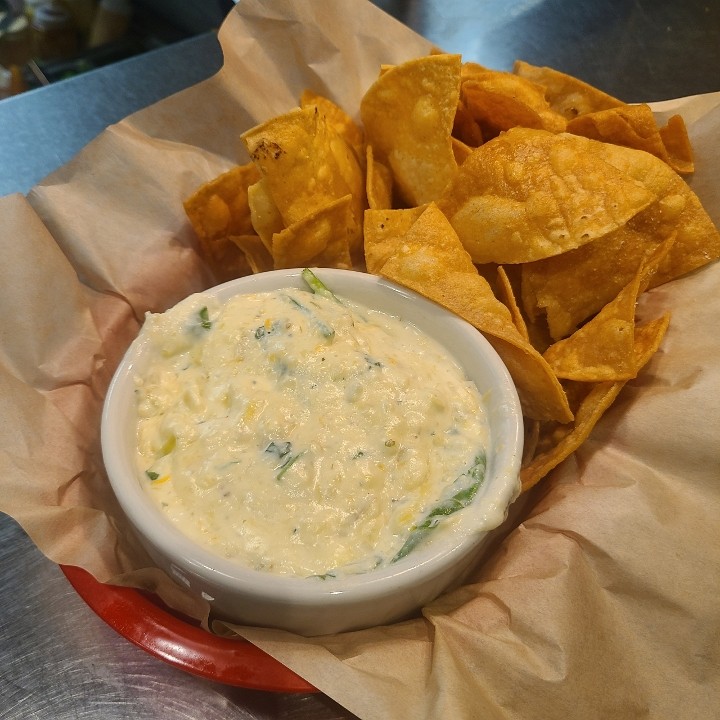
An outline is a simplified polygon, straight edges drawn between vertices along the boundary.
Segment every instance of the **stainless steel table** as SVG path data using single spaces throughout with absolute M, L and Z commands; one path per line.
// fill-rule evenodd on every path
M 315 718 L 319 720 L 354 717 L 322 694 L 278 694 L 232 688 L 191 676 L 152 657 L 127 642 L 90 611 L 55 565 L 43 557 L 13 520 L 0 515 L 0 719 L 154 718 L 204 718 Z M 515 58 L 552 66 L 580 77 L 627 101 L 649 101 L 720 90 L 720 1 L 709 0 L 377 0 L 382 7 L 442 47 L 497 69 L 509 69 Z M 0 195 L 27 191 L 38 181 L 65 162 L 109 124 L 146 105 L 212 75 L 223 61 L 215 36 L 207 34 L 54 85 L 0 102 Z

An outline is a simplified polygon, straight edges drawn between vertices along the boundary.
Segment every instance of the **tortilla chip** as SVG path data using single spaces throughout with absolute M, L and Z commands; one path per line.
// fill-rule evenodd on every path
M 272 241 L 272 254 L 275 269 L 303 267 L 309 266 L 342 268 L 347 269 L 352 267 L 350 248 L 354 231 L 353 224 L 353 199 L 350 195 L 346 196 L 317 210 L 274 235 Z
M 361 158 L 364 141 L 363 131 L 351 117 L 338 105 L 326 97 L 307 88 L 300 97 L 300 107 L 304 108 L 310 106 L 317 107 L 320 113 L 324 115 L 330 127 L 352 147 Z
M 369 273 L 379 275 L 386 262 L 397 253 L 397 245 L 400 239 L 405 236 L 428 206 L 424 205 L 413 208 L 389 210 L 366 210 L 364 219 L 365 257 L 366 268 Z
M 553 132 L 565 131 L 566 119 L 551 108 L 545 97 L 544 88 L 520 76 L 500 71 L 488 70 L 474 73 L 471 79 L 464 80 L 461 87 L 461 98 L 472 118 L 478 123 L 486 138 L 494 137 L 500 132 L 516 127 L 544 129 Z
M 451 146 L 451 135 L 459 97 L 461 60 L 459 55 L 435 54 L 412 60 L 389 69 L 381 75 L 363 96 L 360 108 L 367 143 L 372 145 L 378 159 L 390 168 L 400 199 L 409 206 L 416 206 L 437 199 L 453 176 L 457 167 Z
M 233 234 L 242 234 L 252 231 L 247 200 L 247 187 L 259 179 L 259 173 L 252 163 L 235 167 L 200 186 L 183 204 L 187 215 L 199 238 L 204 239 L 213 239 Z
M 540 431 L 541 436 L 538 441 L 538 448 L 542 448 L 526 466 L 522 467 L 520 472 L 522 491 L 527 491 L 567 458 L 585 442 L 600 418 L 615 400 L 627 381 L 623 380 L 597 383 L 571 383 L 565 386 L 569 395 L 582 397 L 581 402 L 571 404 L 575 410 L 575 421 L 569 425 L 547 424 Z M 637 375 L 657 351 L 668 327 L 669 313 L 661 317 L 636 328 L 634 348 L 634 375 Z
M 241 236 L 231 236 L 230 239 L 244 254 L 247 262 L 251 269 L 252 273 L 258 273 L 268 271 L 274 269 L 273 260 L 264 243 L 258 235 L 243 235 Z
M 683 179 L 666 164 L 651 155 L 606 143 L 593 143 L 594 150 L 610 164 L 641 183 L 658 199 L 637 217 L 637 225 L 646 233 L 661 234 L 661 240 L 676 231 L 677 237 L 669 255 L 659 270 L 651 286 L 655 286 L 686 274 L 720 257 L 720 234 L 697 196 Z
M 639 295 L 646 290 L 658 267 L 668 254 L 675 238 L 671 236 L 667 241 L 660 245 L 642 265 L 630 283 L 594 317 L 568 338 L 552 345 L 543 355 L 559 378 L 588 382 L 598 382 L 614 380 L 627 380 L 635 377 L 637 371 L 634 354 L 635 342 L 635 320 L 636 306 Z
M 634 353 L 635 365 L 634 372 L 636 376 L 658 350 L 668 328 L 670 320 L 670 313 L 665 313 L 660 317 L 636 327 L 635 334 L 635 342 Z
M 530 340 L 528 329 L 521 311 L 516 299 L 515 293 L 509 278 L 507 272 L 503 266 L 498 266 L 497 269 L 499 294 L 499 298 L 510 311 L 515 327 L 526 340 Z
M 451 139 L 453 154 L 458 167 L 469 157 L 473 150 L 473 148 L 465 144 L 460 140 L 453 137 Z
M 388 209 L 392 207 L 393 203 L 393 194 L 392 173 L 386 166 L 376 160 L 371 145 L 366 145 L 366 191 L 369 209 Z
M 284 225 L 281 215 L 270 194 L 266 179 L 262 178 L 248 188 L 248 203 L 250 211 L 251 223 L 256 233 L 261 239 L 268 251 L 272 249 L 272 236 L 283 229 Z
M 640 264 L 667 238 L 675 233 L 675 241 L 649 286 L 654 287 L 688 273 L 720 257 L 720 234 L 697 197 L 681 177 L 659 159 L 640 151 L 599 143 L 595 143 L 611 164 L 644 183 L 657 199 L 618 230 L 582 247 L 567 253 L 523 266 L 521 296 L 525 313 L 532 319 L 545 312 L 551 337 L 557 341 L 573 333 L 580 323 L 597 312 L 610 301 L 629 283 Z
M 551 68 L 535 66 L 518 59 L 514 64 L 513 69 L 514 73 L 543 87 L 545 92 L 545 97 L 553 110 L 569 120 L 584 114 L 621 106 L 625 103 L 605 93 L 599 89 L 579 79 Z
M 492 69 L 472 61 L 466 61 L 462 63 L 461 72 L 461 81 L 472 80 L 479 76 L 482 76 Z
M 553 443 L 550 449 L 536 454 L 530 463 L 521 468 L 520 474 L 522 491 L 526 492 L 568 457 L 584 443 L 600 418 L 616 399 L 625 382 L 607 382 L 589 386 L 589 392 L 575 413 L 575 422 L 566 426 L 553 425 L 543 431 L 552 439 Z
M 471 147 L 477 147 L 482 144 L 484 140 L 481 128 L 462 100 L 461 98 L 458 103 L 453 123 L 452 137 Z
M 284 226 L 288 227 L 341 198 L 350 195 L 352 199 L 351 235 L 353 247 L 361 243 L 361 228 L 365 194 L 365 178 L 354 151 L 330 126 L 325 118 L 313 104 L 304 108 L 297 108 L 283 115 L 275 117 L 245 132 L 241 137 L 248 152 L 266 180 L 269 193 L 282 218 Z
M 661 132 L 651 108 L 645 104 L 627 105 L 619 107 L 585 114 L 568 122 L 567 127 L 568 132 L 592 139 L 645 151 L 661 159 L 678 172 L 688 173 L 693 171 L 692 155 L 687 157 L 689 141 L 685 144 L 682 139 L 682 130 L 684 123 L 680 119 L 680 125 L 675 121 Z M 664 135 L 673 150 L 673 155 L 669 152 Z
M 198 239 L 201 252 L 220 281 L 249 274 L 250 268 L 244 256 L 230 239 L 230 236 L 248 234 L 253 232 L 247 198 L 247 190 L 249 185 L 257 181 L 259 173 L 252 163 L 234 167 L 200 186 L 183 204 L 185 211 Z
M 415 210 L 385 211 L 367 211 L 365 226 L 368 266 L 374 272 L 416 291 L 452 311 L 472 324 L 486 336 L 505 363 L 517 387 L 524 413 L 527 417 L 544 420 L 551 419 L 567 422 L 572 418 L 562 387 L 542 357 L 516 329 L 509 311 L 493 294 L 487 281 L 481 277 L 448 221 L 434 204 L 430 203 L 412 222 Z M 397 213 L 401 213 L 397 221 L 390 219 Z
M 669 118 L 666 125 L 659 130 L 668 158 L 667 163 L 680 174 L 689 174 L 694 172 L 694 155 L 684 120 L 680 115 L 674 115 Z
M 542 130 L 514 128 L 480 146 L 465 161 L 437 204 L 447 216 L 474 262 L 506 264 L 530 262 L 560 254 L 586 244 L 619 228 L 655 199 L 653 193 L 626 172 L 621 172 L 587 143 L 604 144 L 569 134 L 555 134 Z

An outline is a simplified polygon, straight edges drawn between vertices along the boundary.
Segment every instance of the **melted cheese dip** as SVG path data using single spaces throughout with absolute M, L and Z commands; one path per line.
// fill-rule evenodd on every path
M 441 346 L 401 319 L 348 302 L 297 289 L 239 296 L 222 305 L 210 296 L 194 295 L 163 314 L 148 314 L 141 334 L 151 358 L 147 369 L 136 378 L 138 463 L 147 490 L 170 520 L 188 536 L 215 553 L 260 570 L 303 576 L 363 572 L 390 562 L 418 523 L 485 449 L 489 435 L 483 404 L 476 388 Z

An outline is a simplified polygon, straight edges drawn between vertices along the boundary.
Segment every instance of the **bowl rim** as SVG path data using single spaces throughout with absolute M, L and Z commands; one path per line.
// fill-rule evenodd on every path
M 125 394 L 146 343 L 139 335 L 130 345 L 114 371 L 103 405 L 101 420 L 101 447 L 108 478 L 115 495 L 130 524 L 142 535 L 174 566 L 231 591 L 248 593 L 271 602 L 281 598 L 294 603 L 353 603 L 411 587 L 441 572 L 480 543 L 487 531 L 473 532 L 465 528 L 431 542 L 393 564 L 363 573 L 343 575 L 337 578 L 317 579 L 257 571 L 220 556 L 194 542 L 166 518 L 142 488 L 137 475 L 132 459 L 124 456 L 117 431 L 117 407 L 129 399 Z M 411 302 L 415 314 L 425 311 L 441 317 L 448 324 L 449 332 L 477 346 L 496 381 L 496 386 L 501 396 L 498 434 L 504 441 L 498 452 L 502 490 L 496 502 L 504 517 L 509 506 L 519 493 L 519 474 L 523 441 L 522 413 L 516 388 L 506 367 L 488 340 L 471 324 L 428 298 L 385 278 L 356 270 L 311 268 L 339 297 L 357 298 L 361 286 L 368 293 L 390 293 L 399 302 Z M 265 272 L 234 279 L 200 292 L 224 301 L 236 295 L 274 290 L 292 286 L 306 287 L 302 277 L 303 267 Z M 351 284 L 348 293 L 343 292 L 342 282 Z M 444 348 L 457 359 L 454 348 Z

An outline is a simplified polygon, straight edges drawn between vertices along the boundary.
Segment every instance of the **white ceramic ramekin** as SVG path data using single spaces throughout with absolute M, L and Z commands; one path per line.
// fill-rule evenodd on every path
M 210 601 L 214 616 L 237 623 L 278 628 L 309 636 L 327 634 L 390 623 L 407 617 L 444 591 L 460 583 L 476 559 L 489 531 L 501 523 L 519 491 L 519 470 L 522 453 L 522 416 L 516 389 L 504 364 L 480 332 L 443 308 L 409 290 L 367 273 L 320 268 L 315 274 L 336 294 L 400 317 L 412 323 L 446 347 L 481 391 L 487 407 L 491 434 L 486 477 L 472 504 L 454 517 L 454 530 L 418 547 L 394 565 L 366 573 L 322 580 L 283 576 L 251 570 L 199 547 L 165 518 L 142 487 L 143 480 L 135 462 L 135 433 L 134 378 L 148 356 L 140 339 L 131 345 L 115 374 L 106 397 L 102 420 L 102 451 L 111 485 L 125 514 L 154 561 L 183 588 Z M 236 295 L 305 286 L 300 269 L 262 273 L 227 282 L 208 291 L 222 301 Z

